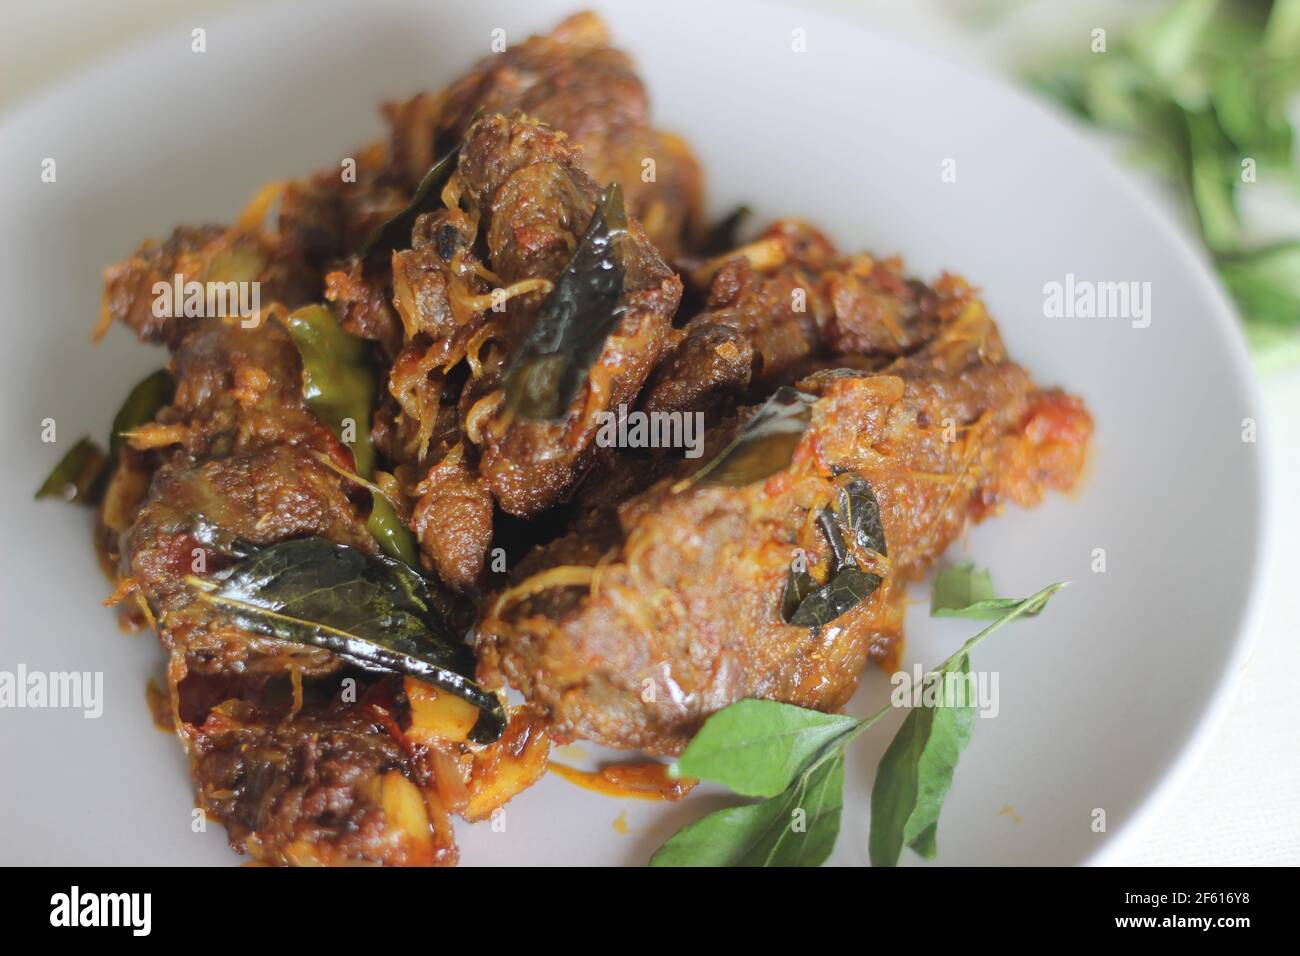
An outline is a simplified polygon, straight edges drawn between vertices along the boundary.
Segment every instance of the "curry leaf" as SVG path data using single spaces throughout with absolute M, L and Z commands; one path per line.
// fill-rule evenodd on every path
M 858 720 L 843 715 L 829 714 L 768 700 L 747 699 L 740 701 L 710 716 L 675 764 L 675 774 L 717 782 L 744 796 L 769 797 L 779 794 L 824 750 L 857 727 Z
M 373 254 L 381 254 L 409 246 L 416 221 L 421 214 L 439 209 L 441 188 L 447 182 L 456 166 L 460 151 L 458 144 L 441 157 L 426 171 L 407 206 L 401 211 L 374 229 L 358 251 L 358 256 L 363 259 Z
M 1271 246 L 1248 253 L 1220 258 L 1218 265 L 1221 276 L 1234 295 L 1248 312 L 1262 322 L 1282 326 L 1294 326 L 1300 323 L 1300 240 Z
M 224 610 L 240 627 L 253 632 L 323 648 L 366 670 L 407 674 L 459 696 L 480 708 L 480 717 L 471 735 L 476 742 L 497 740 L 506 723 L 500 700 L 473 681 L 474 658 L 470 647 L 456 637 L 437 612 L 426 582 L 403 563 L 318 538 L 303 538 L 272 544 L 209 578 L 188 578 L 199 599 Z
M 767 797 L 760 802 L 714 812 L 683 828 L 660 848 L 650 862 L 653 866 L 722 865 L 819 865 L 831 852 L 839 827 L 844 751 L 848 743 L 892 711 L 892 702 L 864 719 L 830 715 L 768 701 L 747 700 L 734 703 L 710 717 L 675 767 L 676 772 L 722 783 L 741 794 Z M 895 864 L 904 846 L 910 846 L 929 859 L 937 851 L 937 822 L 959 755 L 969 738 L 975 712 L 968 702 L 954 698 L 955 707 L 920 708 L 909 714 L 879 769 L 873 794 L 870 850 L 873 863 Z M 1062 584 L 1054 584 L 1004 610 L 998 618 L 965 643 L 926 679 L 962 678 L 969 673 L 969 653 L 1003 625 L 1019 617 L 1037 614 Z
M 692 823 L 671 838 L 651 857 L 651 866 L 819 866 L 831 853 L 839 831 L 843 797 L 844 759 L 838 751 L 801 774 L 782 793 L 764 801 L 718 811 Z
M 1029 80 L 1036 88 L 1099 126 L 1125 134 L 1134 143 L 1130 155 L 1152 159 L 1173 179 L 1196 214 L 1202 236 L 1242 314 L 1254 355 L 1263 367 L 1280 367 L 1300 359 L 1300 303 L 1295 294 L 1297 263 L 1279 250 L 1295 243 L 1253 250 L 1236 210 L 1239 193 L 1261 173 L 1293 187 L 1300 184 L 1290 113 L 1300 82 L 1300 0 L 1274 0 L 1270 3 L 1175 0 L 1157 18 L 1136 25 L 1114 41 L 1105 56 L 1057 57 L 1049 68 Z
M 873 866 L 895 866 L 904 846 L 910 846 L 927 858 L 933 858 L 937 849 L 937 822 L 960 754 L 969 740 L 975 713 L 964 682 L 946 680 L 950 676 L 962 678 L 969 673 L 969 653 L 993 633 L 1017 617 L 1036 615 L 1063 584 L 1057 583 L 1015 603 L 924 679 L 944 681 L 937 706 L 924 706 L 912 709 L 880 762 L 872 792 L 869 852 Z
M 811 419 L 811 407 L 816 398 L 788 386 L 782 386 L 746 420 L 735 436 L 716 457 L 674 488 L 676 492 L 698 482 L 735 487 L 741 487 L 766 478 L 789 466 L 798 443 Z
M 313 411 L 342 442 L 350 430 L 352 440 L 344 443 L 351 448 L 359 477 L 368 478 L 372 475 L 375 459 L 370 433 L 372 409 L 378 386 L 378 380 L 363 340 L 346 332 L 332 310 L 319 304 L 298 309 L 286 317 L 286 324 L 298 348 L 302 361 L 303 396 Z M 366 526 L 386 553 L 414 567 L 418 565 L 418 553 L 414 539 L 389 502 L 375 493 Z
M 54 498 L 94 504 L 108 460 L 103 451 L 89 438 L 83 437 L 58 461 L 35 494 L 36 499 Z
M 83 438 L 58 462 L 35 495 L 37 499 L 56 497 L 88 504 L 96 504 L 115 462 L 127 444 L 126 434 L 153 420 L 158 410 L 170 402 L 173 389 L 171 375 L 165 370 L 159 370 L 135 385 L 113 419 L 108 456 L 90 438 Z
M 713 257 L 735 249 L 738 243 L 737 236 L 743 222 L 752 215 L 752 210 L 746 205 L 740 205 L 710 227 L 699 245 L 698 254 L 703 257 Z
M 260 550 L 258 546 L 237 536 L 228 530 L 210 521 L 203 514 L 193 513 L 187 516 L 186 528 L 192 538 L 209 551 L 227 557 L 246 558 Z
M 871 800 L 872 813 L 869 846 L 871 862 L 877 866 L 895 866 L 904 846 L 912 847 L 927 858 L 933 858 L 937 850 L 936 831 L 940 810 L 950 788 L 959 755 L 969 741 L 975 717 L 975 707 L 960 693 L 951 700 L 945 698 L 938 706 L 915 707 L 910 711 L 879 764 Z M 933 679 L 942 681 L 946 674 L 965 677 L 969 672 L 968 656 L 963 652 L 955 664 L 945 665 Z
M 819 587 L 808 569 L 790 570 L 782 603 L 782 617 L 793 626 L 820 627 L 830 623 L 869 597 L 883 583 L 880 576 L 859 568 L 853 553 L 847 547 L 844 538 L 846 532 L 858 549 L 886 556 L 887 549 L 878 502 L 869 484 L 854 473 L 846 473 L 837 479 L 840 486 L 835 509 L 823 508 L 815 519 L 830 545 L 831 559 L 827 583 Z
M 988 571 L 975 568 L 973 562 L 965 562 L 941 569 L 934 581 L 931 596 L 931 616 L 984 620 L 996 620 L 1021 603 L 1021 599 L 995 597 L 991 577 Z M 1026 616 L 1035 616 L 1040 610 L 1029 611 Z
M 174 388 L 171 376 L 165 369 L 160 369 L 137 384 L 128 395 L 113 421 L 110 439 L 110 454 L 114 458 L 119 456 L 127 441 L 126 434 L 139 427 L 153 421 L 158 411 L 170 402 Z
M 568 264 L 557 279 L 518 354 L 513 359 L 503 381 L 507 408 L 525 419 L 556 420 L 562 418 L 577 395 L 610 336 L 621 322 L 627 308 L 621 304 L 625 274 L 622 248 L 628 229 L 621 188 L 612 183 L 594 212 Z

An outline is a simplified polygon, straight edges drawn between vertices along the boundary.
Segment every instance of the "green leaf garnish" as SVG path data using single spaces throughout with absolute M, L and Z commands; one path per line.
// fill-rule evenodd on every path
M 892 710 L 892 704 L 861 720 L 766 701 L 744 700 L 712 714 L 678 760 L 676 772 L 725 785 L 740 794 L 767 797 L 759 802 L 714 812 L 680 830 L 656 852 L 651 866 L 718 865 L 818 865 L 829 856 L 838 832 L 845 746 Z M 937 820 L 960 754 L 969 738 L 975 711 L 969 701 L 940 701 L 940 706 L 913 708 L 881 762 L 873 790 L 870 853 L 874 865 L 894 865 L 906 845 L 931 859 L 937 850 Z M 1037 615 L 1062 584 L 1057 583 L 1005 608 L 998 618 L 969 640 L 925 679 L 968 673 L 970 652 L 994 632 L 1017 617 Z
M 89 438 L 83 438 L 59 460 L 36 493 L 36 499 L 56 497 L 84 504 L 97 504 L 115 464 L 126 446 L 128 433 L 142 425 L 152 421 L 159 410 L 170 402 L 173 389 L 171 375 L 165 370 L 159 370 L 138 383 L 130 392 L 113 419 L 108 456 Z
M 1300 165 L 1297 161 L 1290 112 L 1300 85 L 1300 0 L 1273 0 L 1272 4 L 1197 0 L 1177 0 L 1156 18 L 1112 40 L 1104 56 L 1089 52 L 1074 58 L 1059 58 L 1046 70 L 1030 78 L 1031 84 L 1090 122 L 1130 137 L 1134 156 L 1150 159 L 1179 187 L 1196 216 L 1203 239 L 1245 321 L 1253 353 L 1265 368 L 1300 362 L 1300 258 L 1292 255 L 1300 236 L 1276 246 L 1252 248 L 1238 216 L 1237 199 L 1255 178 L 1243 175 L 1247 167 L 1257 175 L 1300 190 Z
M 410 675 L 465 699 L 479 708 L 480 716 L 470 737 L 483 744 L 498 739 L 506 723 L 500 700 L 473 681 L 474 656 L 469 646 L 456 637 L 437 611 L 425 580 L 401 562 L 314 537 L 280 542 L 267 547 L 208 578 L 186 578 L 198 598 L 223 610 L 243 629 L 285 640 L 323 648 L 366 670 Z
M 671 838 L 651 857 L 651 867 L 697 866 L 818 866 L 830 855 L 839 831 L 842 803 L 844 764 L 842 753 L 838 752 L 801 775 L 795 783 L 772 799 L 717 811 L 688 825 Z
M 506 408 L 525 419 L 557 421 L 566 414 L 609 338 L 621 321 L 626 310 L 621 303 L 625 274 L 622 247 L 628 229 L 621 188 L 616 183 L 609 186 L 578 243 L 570 260 L 555 282 L 518 354 L 513 358 L 503 381 Z
M 977 569 L 972 562 L 965 562 L 940 569 L 934 581 L 931 595 L 931 616 L 960 618 L 976 620 L 996 620 L 1023 601 L 1019 599 L 995 597 L 991 576 L 987 570 Z M 1035 616 L 1041 608 L 1026 613 L 1026 616 Z
M 859 722 L 852 717 L 826 713 L 768 700 L 746 699 L 730 705 L 709 718 L 676 763 L 677 772 L 684 776 L 704 778 L 724 785 L 742 796 L 771 797 L 783 792 L 813 759 L 845 733 L 853 730 Z
M 372 410 L 378 387 L 378 379 L 365 341 L 346 332 L 333 311 L 323 305 L 309 305 L 287 315 L 286 324 L 302 358 L 303 396 L 314 413 L 342 442 L 348 429 L 353 440 L 344 443 L 352 450 L 358 476 L 368 479 L 373 475 L 375 456 L 370 436 Z M 391 503 L 381 495 L 374 494 L 366 526 L 385 553 L 418 568 L 418 552 L 414 537 L 400 519 Z
M 1300 319 L 1300 240 L 1272 245 L 1249 253 L 1220 257 L 1218 264 L 1220 275 L 1236 299 L 1257 323 L 1281 327 L 1294 326 Z
M 109 460 L 104 453 L 89 437 L 83 437 L 58 461 L 35 494 L 35 499 L 57 498 L 89 504 L 94 504 Z
M 912 708 L 880 762 L 872 795 L 872 815 L 869 851 L 873 866 L 891 866 L 897 863 L 903 846 L 912 847 L 925 858 L 932 859 L 937 849 L 935 837 L 940 810 L 950 788 L 959 755 L 968 743 L 976 717 L 975 708 L 968 703 L 945 701 L 942 706 Z M 940 669 L 939 680 L 945 672 L 964 676 L 969 673 L 968 656 L 963 653 L 955 663 L 949 662 Z

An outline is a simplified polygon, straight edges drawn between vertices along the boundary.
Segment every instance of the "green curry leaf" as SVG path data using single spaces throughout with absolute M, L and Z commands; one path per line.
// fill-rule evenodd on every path
M 873 866 L 895 866 L 904 846 L 913 847 L 925 858 L 933 858 L 937 850 L 936 835 L 939 814 L 951 784 L 959 755 L 969 741 L 976 714 L 973 703 L 964 699 L 944 700 L 941 705 L 916 707 L 911 710 L 881 760 L 872 793 L 872 815 L 869 851 Z M 933 679 L 942 680 L 945 673 L 963 677 L 969 673 L 968 655 L 962 653 L 955 663 L 946 664 Z
M 159 410 L 170 402 L 174 386 L 167 370 L 160 370 L 143 379 L 131 391 L 113 419 L 108 456 L 89 438 L 82 438 L 54 467 L 36 494 L 37 499 L 57 497 L 86 504 L 96 504 L 117 461 L 127 444 L 126 434 L 153 420 Z
M 671 838 L 651 857 L 651 866 L 819 866 L 830 855 L 838 835 L 843 799 L 844 758 L 838 751 L 801 774 L 778 795 L 764 801 L 721 810 L 692 823 Z
M 158 411 L 171 402 L 174 386 L 170 373 L 164 369 L 160 369 L 137 384 L 128 395 L 113 421 L 110 439 L 110 454 L 114 459 L 119 456 L 127 441 L 126 434 L 139 427 L 153 421 Z
M 1021 599 L 995 598 L 991 577 L 987 570 L 977 569 L 972 562 L 964 562 L 941 569 L 934 580 L 931 595 L 931 616 L 960 618 L 976 620 L 996 620 L 1021 603 Z M 1040 610 L 1033 610 L 1025 616 L 1035 616 Z
M 819 865 L 831 852 L 838 832 L 842 795 L 844 750 L 848 743 L 892 711 L 892 703 L 863 719 L 824 714 L 770 701 L 743 700 L 711 715 L 675 766 L 675 772 L 721 783 L 740 794 L 767 798 L 759 802 L 716 811 L 683 828 L 655 853 L 651 866 Z M 960 754 L 969 739 L 976 713 L 969 699 L 954 696 L 911 711 L 879 766 L 873 793 L 869 850 L 874 865 L 894 865 L 905 845 L 931 859 L 937 850 L 937 823 Z M 1052 584 L 1026 599 L 1011 602 L 992 623 L 966 642 L 926 679 L 964 679 L 969 673 L 969 653 L 992 634 L 1017 617 L 1037 615 L 1062 584 Z
M 825 713 L 768 700 L 747 699 L 740 701 L 712 715 L 692 740 L 675 765 L 677 774 L 717 782 L 744 796 L 771 797 L 783 792 L 819 754 L 857 727 L 858 721 L 851 717 Z
M 1272 0 L 1271 4 L 1220 0 L 1175 0 L 1156 18 L 1137 24 L 1112 40 L 1103 57 L 1091 52 L 1072 57 L 1055 57 L 1050 66 L 1029 78 L 1030 84 L 1097 126 L 1124 134 L 1132 144 L 1131 155 L 1153 160 L 1175 183 L 1196 215 L 1204 241 L 1244 319 L 1252 350 L 1263 368 L 1274 368 L 1300 361 L 1300 263 L 1288 250 L 1300 243 L 1300 236 L 1276 246 L 1252 246 L 1250 234 L 1239 218 L 1237 199 L 1260 176 L 1294 188 L 1300 187 L 1300 170 L 1290 116 L 1300 84 L 1300 0 Z

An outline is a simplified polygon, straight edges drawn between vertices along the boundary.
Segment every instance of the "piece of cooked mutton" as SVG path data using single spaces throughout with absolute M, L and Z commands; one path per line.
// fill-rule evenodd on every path
M 566 134 L 581 148 L 582 162 L 598 183 L 620 182 L 624 190 L 629 215 L 641 222 L 651 241 L 669 261 L 692 248 L 700 231 L 702 179 L 700 168 L 687 144 L 679 137 L 652 127 L 647 92 L 628 55 L 612 47 L 607 27 L 597 15 L 586 11 L 565 19 L 547 34 L 529 37 L 479 61 L 465 76 L 443 92 L 421 94 L 405 102 L 388 104 L 384 111 L 392 129 L 392 160 L 412 188 L 438 156 L 463 140 L 476 114 L 522 112 Z
M 287 541 L 323 539 L 369 557 L 380 549 L 365 516 L 353 453 L 313 411 L 304 396 L 304 361 L 285 324 L 286 305 L 302 304 L 300 285 L 287 276 L 277 234 L 263 228 L 266 204 L 259 199 L 235 227 L 179 230 L 164 244 L 147 243 L 126 261 L 105 271 L 104 320 L 124 323 L 144 341 L 168 346 L 172 397 L 124 436 L 100 506 L 97 541 L 118 587 L 114 597 L 133 623 L 152 625 L 167 655 L 166 682 L 155 713 L 177 733 L 189 756 L 199 807 L 226 825 L 232 847 L 263 863 L 325 863 L 452 864 L 457 858 L 449 816 L 481 819 L 544 773 L 549 745 L 534 716 L 515 714 L 495 743 L 475 744 L 470 735 L 479 714 L 474 705 L 410 677 L 364 670 L 328 649 L 251 630 L 226 608 L 200 599 L 195 581 L 209 581 L 250 553 Z M 258 281 L 276 302 L 255 317 L 166 317 L 151 309 L 155 282 Z M 436 605 L 450 620 L 455 608 Z
M 413 229 L 411 248 L 392 253 L 393 300 L 404 331 L 404 343 L 390 370 L 388 388 L 397 408 L 378 416 L 376 437 L 414 501 L 411 522 L 428 565 L 455 589 L 471 590 L 481 581 L 492 534 L 493 501 L 509 514 L 528 518 L 564 499 L 591 464 L 602 413 L 634 404 L 643 382 L 679 333 L 671 327 L 682 284 L 637 223 L 617 206 L 619 189 L 603 189 L 582 166 L 582 153 L 568 136 L 520 114 L 485 116 L 470 126 L 455 169 L 442 189 L 443 208 L 420 215 Z M 568 398 L 539 414 L 513 404 L 508 394 L 514 367 L 536 368 L 526 350 L 553 327 L 580 341 L 587 354 Z M 598 295 L 590 283 L 602 275 L 614 281 Z M 577 261 L 602 242 L 601 259 Z M 577 348 L 564 339 L 563 357 L 572 358 Z M 602 236 L 588 235 L 599 218 Z
M 941 322 L 923 346 L 878 370 L 824 367 L 709 432 L 703 462 L 677 460 L 650 487 L 628 497 L 602 492 L 569 533 L 534 551 L 515 569 L 509 582 L 483 605 L 477 630 L 480 680 L 489 687 L 508 683 L 520 690 L 559 741 L 577 738 L 659 754 L 679 753 L 708 715 L 741 698 L 764 698 L 832 712 L 847 703 L 869 658 L 890 665 L 900 650 L 906 585 L 918 579 L 968 523 L 995 513 L 1004 501 L 1033 506 L 1048 488 L 1069 489 L 1080 474 L 1092 421 L 1077 398 L 1035 386 L 1026 371 L 1008 360 L 994 323 L 967 288 L 961 308 L 926 312 Z M 615 467 L 611 483 L 636 486 L 647 463 L 631 456 Z

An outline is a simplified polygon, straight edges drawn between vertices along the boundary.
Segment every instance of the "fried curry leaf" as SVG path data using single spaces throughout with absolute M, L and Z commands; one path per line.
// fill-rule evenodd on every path
M 711 715 L 672 767 L 677 775 L 709 780 L 724 785 L 736 793 L 753 797 L 773 797 L 784 791 L 819 754 L 857 726 L 858 720 L 843 715 L 829 714 L 768 700 L 746 699 Z
M 456 166 L 460 151 L 459 144 L 441 157 L 429 168 L 421 179 L 408 205 L 401 211 L 375 228 L 367 238 L 358 251 L 358 256 L 363 259 L 373 254 L 380 254 L 409 246 L 416 221 L 421 214 L 439 209 L 441 188 L 447 182 Z
M 281 542 L 265 548 L 210 578 L 187 578 L 199 598 L 222 609 L 244 630 L 327 649 L 362 669 L 409 675 L 463 698 L 478 707 L 481 713 L 470 738 L 483 744 L 498 739 L 506 723 L 500 700 L 473 681 L 474 658 L 471 649 L 454 635 L 437 612 L 425 580 L 401 562 L 314 537 Z
M 705 484 L 741 487 L 769 477 L 790 464 L 796 447 L 811 419 L 811 407 L 816 398 L 789 386 L 781 386 L 744 424 L 736 435 L 720 453 L 678 488 L 701 482 Z
M 197 542 L 213 553 L 229 557 L 247 558 L 259 550 L 258 546 L 237 536 L 228 530 L 210 521 L 203 515 L 195 513 L 188 516 L 186 529 Z
M 358 475 L 367 479 L 372 476 L 375 460 L 370 434 L 372 408 L 378 388 L 378 379 L 370 360 L 365 341 L 346 332 L 332 310 L 319 304 L 298 309 L 286 317 L 286 323 L 302 358 L 303 396 L 314 413 L 352 450 Z M 386 553 L 413 566 L 418 566 L 418 551 L 413 537 L 387 499 L 373 494 L 367 527 Z
M 718 811 L 692 823 L 670 838 L 651 858 L 651 866 L 819 866 L 830 855 L 838 835 L 843 801 L 844 762 L 842 753 L 837 752 L 800 774 L 782 793 L 763 801 Z
M 892 702 L 864 719 L 826 714 L 768 701 L 746 700 L 731 704 L 710 717 L 674 767 L 674 772 L 723 783 L 737 793 L 767 797 L 760 802 L 717 811 L 683 828 L 660 848 L 650 862 L 655 866 L 724 865 L 818 865 L 830 854 L 839 828 L 844 752 L 847 744 L 895 709 Z M 870 849 L 873 864 L 895 865 L 904 845 L 931 859 L 937 850 L 937 820 L 959 756 L 970 736 L 975 711 L 965 702 L 966 709 L 920 707 L 909 714 L 881 764 L 873 792 Z M 1016 618 L 1038 613 L 1062 584 L 1058 582 L 1017 603 L 972 638 L 926 679 L 949 673 L 957 677 L 969 672 L 969 653 L 995 631 Z
M 738 243 L 737 237 L 742 224 L 753 212 L 747 205 L 740 205 L 727 215 L 710 226 L 699 247 L 698 254 L 707 258 L 723 254 L 737 247 Z
M 991 577 L 988 571 L 977 569 L 972 562 L 966 562 L 941 569 L 933 584 L 931 598 L 931 617 L 952 617 L 977 620 L 995 620 L 1022 602 L 1020 599 L 1002 598 L 995 597 Z M 1026 616 L 1036 616 L 1040 608 L 1026 612 Z
M 128 395 L 113 421 L 110 439 L 110 454 L 115 460 L 126 445 L 128 433 L 141 426 L 153 421 L 158 411 L 170 403 L 174 389 L 171 374 L 164 369 L 160 369 L 137 384 Z
M 126 433 L 153 420 L 158 410 L 170 402 L 173 389 L 171 377 L 166 370 L 159 370 L 136 385 L 129 394 L 113 420 L 108 456 L 90 438 L 82 438 L 56 465 L 36 493 L 36 499 L 57 497 L 86 504 L 97 503 L 113 466 L 126 444 Z
M 558 278 L 521 349 L 511 363 L 504 380 L 505 407 L 522 418 L 536 420 L 556 420 L 562 418 L 578 394 L 608 338 L 618 326 L 627 310 L 620 303 L 623 294 L 625 273 L 621 248 L 628 229 L 621 188 L 611 183 L 581 237 L 571 259 Z
M 782 603 L 782 614 L 787 623 L 810 628 L 828 624 L 870 596 L 882 583 L 882 577 L 858 567 L 856 559 L 845 544 L 844 536 L 846 532 L 860 549 L 886 555 L 887 550 L 878 502 L 869 484 L 863 479 L 850 473 L 839 478 L 840 488 L 835 509 L 823 508 L 815 519 L 831 547 L 831 562 L 827 584 L 819 586 L 808 569 L 790 570 Z
M 108 461 L 107 455 L 89 438 L 84 436 L 56 464 L 35 494 L 35 499 L 56 498 L 90 504 L 94 504 Z

